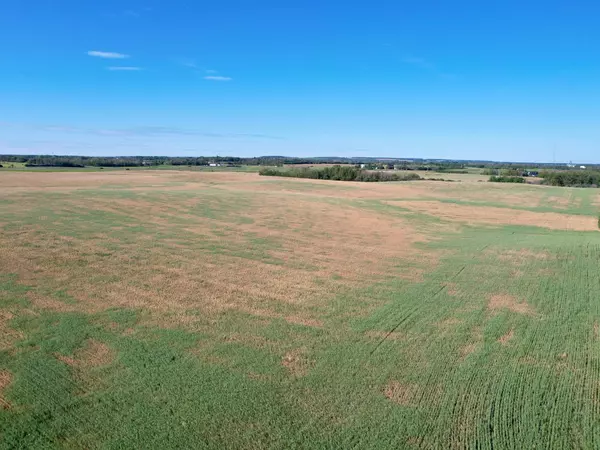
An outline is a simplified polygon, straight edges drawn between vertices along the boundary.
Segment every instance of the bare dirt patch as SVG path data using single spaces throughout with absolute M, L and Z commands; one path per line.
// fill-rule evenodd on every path
M 9 402 L 4 398 L 4 390 L 9 386 L 12 381 L 12 375 L 9 371 L 5 370 L 0 370 L 0 406 L 4 409 L 9 409 L 11 406 Z
M 580 231 L 598 231 L 597 220 L 592 217 L 557 213 L 534 212 L 514 209 L 483 206 L 470 206 L 446 203 L 435 201 L 395 201 L 387 203 L 397 206 L 448 220 L 463 222 L 468 224 L 507 225 L 536 226 L 550 229 Z
M 535 310 L 528 303 L 524 301 L 520 301 L 513 296 L 506 294 L 496 294 L 490 296 L 488 303 L 488 310 L 495 312 L 503 310 L 507 310 L 521 314 L 530 315 L 536 315 Z

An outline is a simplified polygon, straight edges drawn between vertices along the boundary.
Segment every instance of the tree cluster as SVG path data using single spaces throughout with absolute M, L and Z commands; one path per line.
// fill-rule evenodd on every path
M 519 176 L 491 176 L 489 180 L 491 182 L 516 183 L 524 183 L 525 179 Z
M 300 168 L 290 168 L 286 169 L 270 168 L 261 169 L 259 173 L 264 176 L 273 176 L 329 180 L 346 181 L 375 182 L 401 181 L 418 180 L 422 178 L 416 173 L 403 174 L 384 172 L 376 172 L 365 170 L 352 166 L 336 166 L 313 168 L 304 167 Z
M 580 170 L 577 171 L 574 170 L 570 171 L 548 171 L 540 173 L 540 177 L 543 178 L 543 183 L 548 185 L 557 186 L 580 187 L 598 187 L 600 184 L 600 171 Z

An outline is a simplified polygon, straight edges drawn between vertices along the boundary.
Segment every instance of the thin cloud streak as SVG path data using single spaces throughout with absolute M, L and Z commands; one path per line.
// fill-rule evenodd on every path
M 194 69 L 198 69 L 198 67 L 195 60 L 194 59 L 186 58 L 178 58 L 174 61 L 182 66 Z
M 22 124 L 18 123 L 0 122 L 0 128 L 25 128 L 55 133 L 82 134 L 93 135 L 107 137 L 149 137 L 172 136 L 195 136 L 219 139 L 253 139 L 276 140 L 285 140 L 283 137 L 257 133 L 225 133 L 209 132 L 197 129 L 163 126 L 143 126 L 124 128 L 89 128 L 58 125 Z
M 231 81 L 232 79 L 231 77 L 221 76 L 210 75 L 204 77 L 205 80 L 214 81 Z
M 435 69 L 435 65 L 431 63 L 424 58 L 411 56 L 406 57 L 402 58 L 402 63 L 403 61 L 406 65 L 407 64 L 426 69 Z
M 93 50 L 95 51 L 88 51 L 87 53 L 89 56 L 102 58 L 109 59 L 124 59 L 129 58 L 129 55 L 124 54 L 120 53 L 112 52 L 99 51 Z
M 140 67 L 130 66 L 111 66 L 106 68 L 108 69 L 106 70 L 113 71 L 139 71 L 144 70 Z
M 138 12 L 133 10 L 127 10 L 123 12 L 123 15 L 127 17 L 139 18 L 142 15 Z
M 402 62 L 409 65 L 428 71 L 433 74 L 438 76 L 440 78 L 448 80 L 454 80 L 460 77 L 456 74 L 442 71 L 437 65 L 431 62 L 424 58 L 412 56 L 408 56 L 401 59 Z

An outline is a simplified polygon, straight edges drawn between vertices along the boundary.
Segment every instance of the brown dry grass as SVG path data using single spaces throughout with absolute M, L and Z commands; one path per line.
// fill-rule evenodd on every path
M 299 348 L 288 352 L 285 354 L 282 360 L 282 364 L 288 371 L 292 376 L 297 377 L 302 377 L 306 375 L 314 363 L 307 357 L 306 353 L 306 349 Z
M 517 263 L 521 264 L 530 260 L 549 260 L 552 256 L 551 254 L 543 251 L 534 251 L 530 249 L 524 248 L 517 250 L 507 250 L 497 254 L 490 250 L 487 254 L 494 254 L 499 260 L 509 261 L 513 263 Z
M 514 329 L 511 329 L 497 340 L 497 341 L 503 345 L 507 345 L 510 340 L 514 337 Z
M 419 386 L 415 384 L 403 384 L 395 380 L 391 380 L 383 389 L 383 395 L 391 401 L 403 406 L 416 406 L 417 402 L 417 395 L 419 391 Z
M 579 231 L 594 231 L 598 229 L 597 220 L 592 217 L 557 213 L 536 212 L 484 206 L 469 206 L 445 203 L 437 201 L 395 201 L 387 203 L 400 207 L 449 220 L 462 222 L 470 224 L 503 225 L 512 225 L 533 226 L 553 229 Z
M 23 189 L 28 191 L 13 211 L 27 218 L 49 202 L 59 219 L 47 217 L 42 225 L 27 225 L 0 235 L 0 272 L 18 274 L 21 282 L 34 288 L 28 295 L 35 308 L 65 311 L 97 312 L 113 307 L 140 308 L 149 312 L 155 323 L 169 326 L 194 324 L 204 316 L 217 317 L 225 311 L 234 310 L 269 319 L 280 319 L 298 325 L 317 327 L 324 326 L 320 312 L 330 299 L 343 292 L 395 276 L 419 283 L 425 271 L 434 267 L 441 254 L 416 249 L 415 244 L 436 239 L 436 228 L 419 229 L 402 217 L 362 208 L 347 199 L 445 196 L 468 192 L 467 183 L 345 183 L 315 180 L 268 180 L 255 174 L 217 172 L 131 171 L 96 173 L 10 173 L 0 180 L 0 196 L 18 198 Z M 63 189 L 99 189 L 108 194 L 120 185 L 135 193 L 135 197 L 87 194 L 64 195 Z M 99 226 L 78 217 L 78 211 L 112 213 L 116 218 L 111 227 Z M 65 303 L 46 295 L 51 289 L 62 290 L 66 288 L 76 303 Z M 197 206 L 216 210 L 212 215 L 198 213 Z M 128 228 L 139 225 L 148 231 L 130 233 Z M 61 194 L 57 199 L 44 200 L 44 193 Z M 451 296 L 460 294 L 450 283 L 446 290 Z M 66 225 L 75 231 L 75 235 L 62 235 Z M 422 206 L 436 202 L 411 202 Z M 46 288 L 43 294 L 35 288 L 42 285 Z M 442 205 L 456 210 L 458 205 Z
M 551 206 L 558 209 L 566 209 L 569 207 L 570 203 L 570 199 L 565 197 L 549 196 L 550 197 L 546 198 L 544 202 L 544 206 Z
M 56 357 L 68 365 L 77 369 L 86 369 L 108 365 L 113 361 L 114 355 L 113 351 L 105 344 L 99 341 L 92 339 L 87 339 L 85 346 L 75 352 L 73 357 L 57 354 Z
M 9 386 L 12 381 L 12 375 L 9 371 L 5 370 L 0 370 L 0 406 L 4 409 L 9 409 L 11 406 L 9 402 L 4 398 L 4 390 Z
M 323 321 L 310 310 L 316 306 L 322 306 L 339 292 L 393 276 L 419 281 L 424 269 L 415 268 L 398 273 L 397 261 L 411 261 L 429 268 L 437 261 L 437 255 L 417 251 L 413 244 L 430 239 L 401 219 L 346 205 L 296 198 L 290 206 L 289 197 L 274 191 L 267 195 L 246 195 L 248 205 L 227 204 L 238 196 L 215 189 L 210 197 L 168 196 L 154 200 L 94 197 L 93 203 L 83 196 L 63 197 L 56 205 L 56 210 L 71 218 L 72 211 L 106 211 L 149 227 L 149 232 L 130 235 L 123 223 L 115 222 L 116 229 L 97 229 L 83 221 L 75 223 L 85 238 L 60 235 L 63 225 L 29 226 L 0 236 L 0 270 L 20 275 L 20 281 L 34 287 L 44 281 L 44 287 L 62 289 L 67 286 L 76 303 L 67 304 L 32 290 L 29 297 L 35 307 L 59 311 L 77 311 L 96 312 L 112 307 L 142 308 L 159 313 L 165 323 L 193 322 L 198 311 L 217 315 L 230 308 L 258 316 L 283 319 L 291 323 L 320 327 Z M 162 172 L 120 175 L 116 173 L 96 174 L 74 174 L 65 181 L 62 173 L 29 174 L 29 182 L 38 181 L 35 187 L 54 193 L 54 185 L 83 183 L 81 176 L 94 175 L 85 181 L 91 186 L 111 181 L 123 183 L 123 178 L 142 190 L 136 183 L 171 181 L 172 174 Z M 211 174 L 195 173 L 184 176 L 202 182 L 215 181 L 230 189 L 240 180 L 253 179 L 236 174 Z M 224 200 L 226 215 L 214 217 L 195 216 L 189 208 L 195 204 L 219 205 Z M 252 239 L 262 239 L 268 244 L 263 252 L 266 259 L 256 258 Z M 153 231 L 174 235 L 153 245 Z M 37 204 L 29 197 L 19 211 L 35 210 Z M 208 245 L 223 247 L 223 251 L 208 253 L 203 249 Z M 107 244 L 120 249 L 105 257 Z M 252 259 L 234 253 L 245 248 Z M 240 216 L 250 220 L 236 222 Z
M 476 326 L 471 330 L 471 334 L 469 342 L 462 346 L 459 350 L 460 358 L 464 359 L 476 351 L 482 345 L 483 341 L 483 331 L 480 326 Z
M 34 307 L 38 308 L 58 312 L 72 312 L 77 311 L 77 307 L 60 301 L 33 291 L 28 291 L 27 296 Z
M 4 172 L 0 178 L 0 188 L 4 189 L 15 188 L 22 188 L 18 190 L 36 190 L 49 188 L 68 189 L 86 189 L 111 184 L 119 185 L 124 184 L 135 184 L 156 185 L 163 184 L 167 181 L 172 182 L 177 181 L 181 178 L 177 176 L 177 172 L 165 171 L 164 174 L 156 172 L 144 171 L 128 171 L 127 173 L 120 171 L 109 171 L 105 172 Z
M 441 331 L 445 332 L 449 331 L 453 329 L 458 325 L 462 323 L 461 319 L 456 318 L 452 317 L 450 318 L 444 319 L 444 320 L 436 323 L 436 325 Z
M 474 343 L 469 343 L 460 348 L 460 354 L 462 358 L 465 358 L 471 354 L 474 353 L 478 346 L 478 344 Z
M 521 314 L 530 315 L 536 315 L 535 311 L 531 305 L 524 301 L 519 301 L 514 297 L 510 295 L 506 294 L 497 294 L 489 296 L 488 306 L 488 310 L 495 312 L 503 310 L 507 310 Z
M 0 310 L 0 350 L 8 350 L 12 348 L 15 342 L 23 337 L 22 333 L 12 328 L 9 324 L 10 320 L 12 320 L 14 316 L 10 311 Z
M 446 292 L 448 295 L 453 297 L 458 295 L 459 293 L 458 286 L 456 283 L 450 282 L 445 282 L 444 285 L 446 289 Z

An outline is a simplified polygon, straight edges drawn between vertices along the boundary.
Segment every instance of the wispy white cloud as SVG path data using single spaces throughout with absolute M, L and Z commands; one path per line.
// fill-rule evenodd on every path
M 113 71 L 139 71 L 144 70 L 140 67 L 132 66 L 111 66 L 106 68 L 108 69 L 106 70 Z
M 93 135 L 105 137 L 137 137 L 141 138 L 148 137 L 173 136 L 198 136 L 207 138 L 222 139 L 252 139 L 275 140 L 283 140 L 283 137 L 259 133 L 243 133 L 221 132 L 213 132 L 200 129 L 169 126 L 141 126 L 122 128 L 93 128 L 64 125 L 54 125 L 30 123 L 22 123 L 0 122 L 0 129 L 4 128 L 30 130 L 37 130 L 46 132 L 57 133 L 65 135 L 69 134 L 78 135 Z
M 443 79 L 450 80 L 459 78 L 458 75 L 444 71 L 434 63 L 426 59 L 421 57 L 411 56 L 407 56 L 400 59 L 404 63 L 426 71 Z
M 139 18 L 141 14 L 137 11 L 131 10 L 125 10 L 123 13 L 124 16 L 128 17 Z
M 205 70 L 205 73 L 208 74 L 217 74 L 218 72 L 218 71 L 210 69 Z
M 175 59 L 175 62 L 185 67 L 191 68 L 194 69 L 198 69 L 198 67 L 195 60 L 190 58 L 179 58 Z
M 231 81 L 232 79 L 231 77 L 221 76 L 210 75 L 204 77 L 205 80 L 214 81 Z
M 96 51 L 89 51 L 86 53 L 90 56 L 108 59 L 122 59 L 129 58 L 129 55 L 114 52 Z
M 41 129 L 45 131 L 66 132 L 77 132 L 78 130 L 77 128 L 66 126 L 43 126 L 39 129 Z
M 434 69 L 435 67 L 436 66 L 424 58 L 420 57 L 410 56 L 408 56 L 401 59 L 403 63 L 419 67 L 426 69 Z

